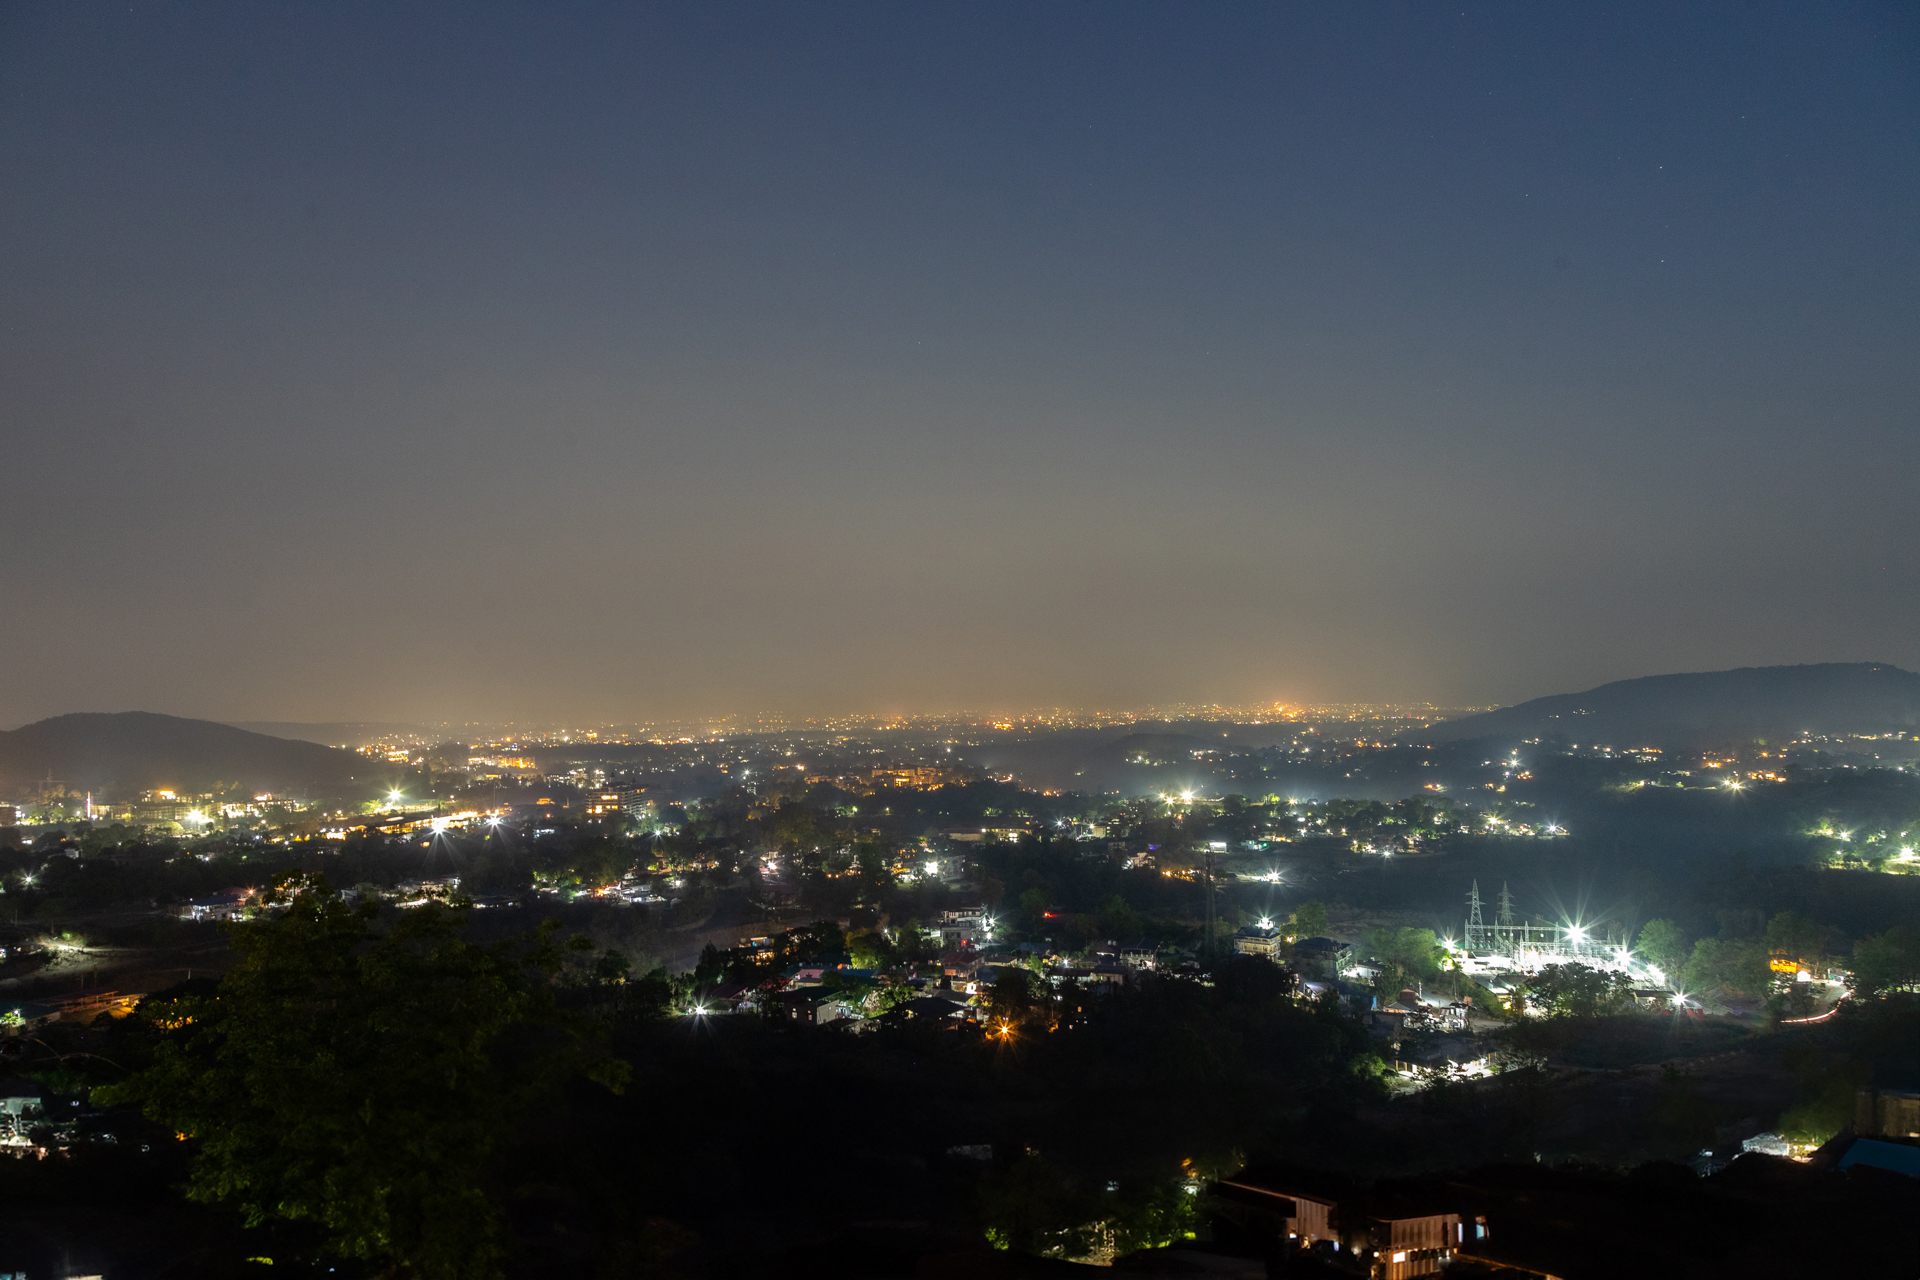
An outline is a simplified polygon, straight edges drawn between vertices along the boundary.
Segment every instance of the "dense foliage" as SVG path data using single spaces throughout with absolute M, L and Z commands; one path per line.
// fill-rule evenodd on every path
M 315 1224 L 339 1254 L 427 1276 L 478 1276 L 496 1272 L 502 1258 L 499 1214 L 491 1194 L 490 1164 L 522 1111 L 569 1070 L 585 1067 L 611 1086 L 624 1079 L 625 1064 L 602 1056 L 555 1009 L 544 983 L 561 966 L 562 946 L 550 931 L 482 948 L 462 939 L 462 911 L 435 904 L 402 914 L 379 936 L 372 907 L 348 908 L 321 881 L 290 877 L 279 886 L 286 913 L 268 921 L 230 926 L 231 943 L 242 959 L 215 991 L 147 1003 L 140 1012 L 156 1037 L 149 1063 L 129 1080 L 101 1090 L 102 1102 L 135 1104 L 197 1145 L 188 1195 L 241 1208 L 250 1224 L 282 1219 Z

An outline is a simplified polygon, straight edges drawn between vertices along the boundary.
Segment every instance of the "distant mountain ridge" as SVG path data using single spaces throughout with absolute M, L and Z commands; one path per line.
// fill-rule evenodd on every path
M 366 722 L 271 722 L 222 722 L 242 730 L 271 737 L 334 746 L 356 747 L 370 744 L 383 738 L 408 736 L 429 737 L 426 727 L 404 723 Z
M 238 783 L 252 791 L 331 792 L 371 778 L 379 766 L 365 756 L 337 748 L 254 733 L 225 724 L 144 712 L 68 714 L 0 733 L 0 787 L 10 794 L 50 776 L 79 791 L 114 797 L 151 789 L 206 791 L 217 782 Z
M 1664 675 L 1612 682 L 1581 693 L 1550 696 L 1432 726 L 1427 736 L 1433 743 L 1490 737 L 1521 739 L 1559 734 L 1576 743 L 1697 747 L 1761 738 L 1779 741 L 1806 731 L 1823 734 L 1882 733 L 1920 729 L 1920 675 L 1886 663 L 1828 663 Z

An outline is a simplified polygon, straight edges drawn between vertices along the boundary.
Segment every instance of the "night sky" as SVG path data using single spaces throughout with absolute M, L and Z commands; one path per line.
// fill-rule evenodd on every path
M 11 4 L 0 10 L 0 578 L 0 725 L 76 710 L 151 710 L 219 718 L 584 720 L 1314 699 L 1502 703 L 1652 672 L 1868 658 L 1920 667 L 1920 14 L 1914 5 L 810 4 L 665 5 Z

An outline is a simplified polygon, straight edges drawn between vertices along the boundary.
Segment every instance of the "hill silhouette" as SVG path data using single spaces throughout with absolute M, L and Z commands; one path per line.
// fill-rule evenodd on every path
M 253 792 L 271 791 L 328 794 L 372 780 L 380 764 L 351 751 L 253 733 L 220 723 L 144 712 L 68 714 L 0 733 L 0 786 L 11 792 L 51 775 L 76 790 L 111 798 L 147 789 L 208 790 L 217 782 L 237 783 Z
M 370 744 L 383 738 L 403 736 L 427 737 L 430 733 L 425 727 L 403 723 L 377 722 L 274 722 L 225 722 L 236 728 L 272 737 L 327 745 L 352 747 Z
M 1809 731 L 1818 734 L 1883 733 L 1920 728 L 1920 676 L 1885 663 L 1831 663 L 1664 675 L 1614 682 L 1581 693 L 1550 696 L 1432 726 L 1427 735 L 1432 743 L 1482 738 L 1522 739 L 1558 735 L 1576 743 L 1700 747 L 1761 738 L 1778 741 Z

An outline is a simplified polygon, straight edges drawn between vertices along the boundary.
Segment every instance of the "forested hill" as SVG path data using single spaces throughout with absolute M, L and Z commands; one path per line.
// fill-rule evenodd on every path
M 1433 726 L 1429 733 L 1433 743 L 1488 737 L 1523 739 L 1559 734 L 1572 742 L 1613 745 L 1706 746 L 1756 739 L 1783 740 L 1808 731 L 1818 734 L 1882 733 L 1920 728 L 1920 675 L 1883 663 L 1831 663 L 1654 676 L 1611 683 L 1581 693 L 1550 696 Z
M 153 788 L 203 793 L 217 782 L 238 784 L 251 791 L 331 792 L 369 778 L 377 763 L 355 752 L 255 733 L 214 722 L 143 712 L 68 714 L 0 733 L 0 786 L 10 793 L 50 775 L 75 790 L 113 797 Z

